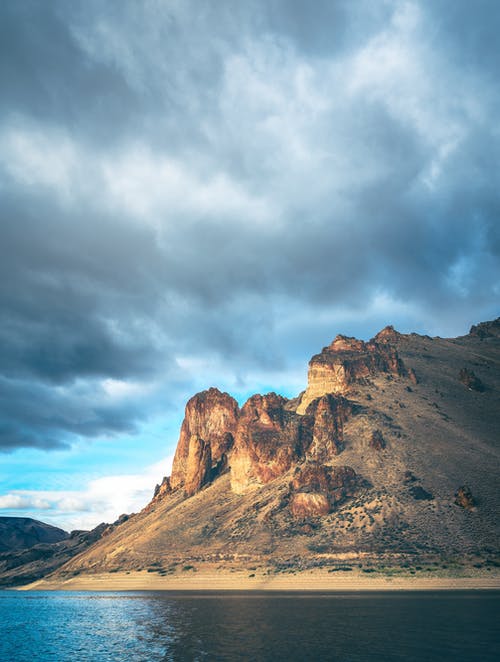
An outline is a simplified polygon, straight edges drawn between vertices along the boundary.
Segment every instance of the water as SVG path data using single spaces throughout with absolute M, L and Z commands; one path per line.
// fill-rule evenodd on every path
M 339 662 L 376 661 L 435 662 L 498 662 L 500 655 L 498 631 L 500 592 L 361 593 L 297 594 L 183 594 L 152 592 L 118 593 L 30 592 L 0 591 L 0 662 L 48 661 L 65 662 L 128 662 L 156 660 L 278 661 L 297 662 L 325 660 Z

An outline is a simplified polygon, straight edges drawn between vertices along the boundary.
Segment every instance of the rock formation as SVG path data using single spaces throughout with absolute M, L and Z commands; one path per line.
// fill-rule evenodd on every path
M 211 388 L 192 397 L 186 405 L 185 416 L 181 429 L 180 436 L 174 458 L 170 483 L 172 489 L 177 489 L 189 481 L 187 490 L 191 495 L 195 484 L 203 485 L 208 482 L 212 468 L 216 472 L 217 468 L 222 469 L 224 462 L 224 458 L 232 447 L 238 419 L 239 408 L 235 399 L 215 388 Z M 203 462 L 204 468 L 195 466 L 197 461 Z M 200 451 L 203 442 L 204 451 Z
M 470 390 L 472 390 L 480 392 L 484 391 L 484 386 L 481 380 L 477 377 L 473 371 L 466 368 L 462 368 L 459 373 L 459 378 L 460 382 Z
M 368 342 L 349 337 L 338 335 L 331 344 L 323 349 L 321 353 L 313 356 L 309 364 L 308 385 L 306 390 L 297 409 L 297 413 L 305 413 L 310 403 L 317 398 L 330 393 L 347 395 L 354 385 L 365 382 L 371 377 L 383 373 L 395 376 L 402 376 L 408 373 L 395 348 L 389 344 L 389 339 L 393 338 L 396 333 L 391 327 L 387 327 L 379 334 L 381 342 L 377 341 L 377 336 Z
M 169 477 L 164 477 L 161 483 L 156 485 L 154 492 L 153 501 L 160 501 L 165 495 L 170 494 L 172 490 Z
M 368 379 L 380 375 L 409 378 L 415 384 L 414 372 L 404 365 L 392 343 L 403 337 L 392 327 L 386 327 L 369 342 L 339 335 L 322 352 L 310 359 L 307 390 L 297 399 L 289 400 L 274 393 L 251 396 L 240 410 L 236 401 L 230 396 L 214 388 L 198 393 L 188 402 L 169 481 L 159 488 L 156 496 L 183 488 L 185 496 L 191 496 L 210 483 L 229 467 L 232 491 L 240 494 L 276 479 L 304 461 L 328 465 L 336 462 L 336 457 L 344 450 L 344 425 L 358 408 L 343 394 L 349 394 L 352 386 L 366 383 Z M 327 511 L 331 505 L 331 497 L 294 497 L 293 510 Z M 370 445 L 379 450 L 385 447 L 385 440 L 380 430 L 373 432 Z M 311 493 L 303 490 L 299 494 Z
M 471 326 L 469 334 L 470 336 L 474 336 L 482 340 L 488 338 L 496 338 L 500 337 L 500 316 L 496 320 L 484 322 Z
M 306 411 L 306 416 L 312 418 L 312 438 L 306 454 L 307 458 L 316 461 L 326 463 L 330 461 L 343 450 L 343 431 L 344 423 L 352 413 L 353 405 L 344 397 L 331 394 L 326 394 L 311 402 Z
M 339 466 L 333 467 L 316 463 L 307 463 L 295 470 L 291 485 L 292 495 L 290 501 L 290 509 L 295 518 L 302 518 L 314 516 L 322 516 L 331 512 L 335 506 L 354 494 L 357 486 L 357 477 L 355 471 L 349 466 Z
M 475 326 L 470 334 L 452 339 L 400 334 L 388 326 L 368 342 L 340 336 L 310 361 L 307 390 L 292 400 L 273 393 L 251 396 L 241 409 L 232 397 L 213 388 L 195 395 L 187 404 L 171 476 L 156 487 L 153 500 L 136 516 L 96 532 L 97 538 L 83 554 L 73 538 L 63 542 L 65 559 L 77 553 L 58 573 L 66 579 L 84 573 L 144 571 L 168 574 L 205 563 L 213 568 L 226 563 L 263 577 L 270 572 L 289 572 L 326 566 L 335 570 L 349 558 L 356 559 L 356 565 L 370 563 L 440 564 L 446 559 L 463 559 L 489 567 L 499 563 L 498 488 L 500 385 L 500 320 Z M 44 548 L 0 561 L 6 582 L 40 575 L 43 565 L 32 557 L 48 553 Z M 464 365 L 474 378 L 488 385 L 477 398 L 457 378 Z M 62 564 L 57 550 L 44 569 Z
M 470 510 L 475 506 L 475 500 L 472 494 L 471 489 L 467 486 L 460 486 L 455 494 L 455 504 L 465 509 Z
M 231 473 L 231 484 L 234 491 L 240 493 L 253 485 L 264 484 L 283 474 L 304 455 L 305 448 L 309 445 L 311 436 L 309 418 L 305 421 L 295 413 L 285 409 L 286 399 L 273 393 L 265 395 L 253 395 L 242 408 L 236 432 L 234 448 L 230 459 Z

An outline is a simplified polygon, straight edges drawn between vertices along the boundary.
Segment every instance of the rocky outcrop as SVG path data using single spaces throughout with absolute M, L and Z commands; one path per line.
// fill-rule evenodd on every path
M 404 335 L 395 330 L 392 325 L 388 325 L 379 332 L 376 335 L 373 339 L 376 343 L 393 343 L 399 341 Z
M 315 463 L 308 463 L 297 468 L 290 486 L 291 492 L 290 509 L 294 517 L 299 518 L 323 516 L 331 512 L 335 506 L 354 494 L 358 485 L 358 478 L 354 470 L 347 466 L 328 466 Z
M 473 371 L 466 368 L 462 368 L 459 373 L 459 380 L 464 386 L 470 390 L 481 392 L 485 390 L 484 386 L 480 379 L 477 377 Z
M 170 494 L 172 490 L 169 477 L 164 477 L 161 483 L 156 485 L 154 492 L 153 501 L 158 501 L 164 498 L 165 495 Z
M 305 414 L 313 420 L 309 424 L 312 428 L 312 439 L 306 453 L 308 459 L 324 463 L 329 461 L 343 450 L 344 444 L 343 428 L 346 421 L 352 412 L 352 404 L 345 397 L 326 394 L 310 403 Z
M 294 403 L 274 393 L 251 396 L 240 411 L 236 402 L 227 394 L 212 388 L 196 395 L 188 402 L 173 465 L 172 476 L 157 487 L 154 500 L 160 499 L 172 490 L 183 489 L 187 497 L 194 494 L 230 467 L 232 489 L 239 493 L 259 484 L 264 484 L 286 473 L 294 463 L 307 459 L 320 462 L 328 462 L 343 450 L 343 425 L 352 412 L 353 406 L 348 400 L 341 396 L 326 394 L 310 403 L 303 416 L 295 411 Z
M 459 506 L 464 509 L 471 510 L 476 504 L 475 500 L 469 487 L 464 485 L 464 486 L 459 487 L 455 495 L 455 504 Z
M 386 328 L 381 333 L 382 342 L 378 342 L 376 337 L 368 342 L 349 337 L 338 335 L 331 344 L 323 349 L 321 353 L 314 356 L 309 363 L 308 380 L 308 386 L 297 409 L 297 413 L 305 413 L 310 403 L 315 399 L 327 393 L 347 394 L 355 384 L 365 383 L 368 378 L 380 373 L 384 373 L 399 376 L 407 375 L 407 371 L 395 348 L 389 344 L 388 338 L 392 339 L 397 332 Z
M 253 395 L 242 408 L 235 437 L 234 447 L 230 458 L 232 489 L 239 494 L 253 485 L 260 483 L 266 483 L 283 474 L 291 468 L 292 464 L 304 456 L 306 448 L 311 444 L 311 418 L 303 417 L 285 408 L 287 400 L 273 392 L 266 395 Z
M 187 404 L 169 483 L 160 488 L 155 500 L 170 490 L 184 489 L 186 496 L 193 495 L 228 468 L 231 472 L 231 487 L 236 492 L 241 493 L 251 487 L 267 483 L 289 471 L 294 464 L 304 460 L 329 464 L 344 448 L 344 424 L 353 412 L 353 404 L 341 394 L 349 391 L 352 385 L 365 382 L 371 376 L 384 373 L 400 376 L 409 374 L 392 344 L 402 337 L 392 327 L 386 327 L 372 340 L 368 342 L 340 335 L 310 362 L 307 390 L 297 399 L 289 400 L 273 393 L 252 396 L 240 410 L 236 401 L 229 395 L 213 388 L 195 395 Z M 383 448 L 383 440 L 376 443 Z
M 322 463 L 328 463 L 343 450 L 343 426 L 353 410 L 353 404 L 341 396 L 327 394 L 311 402 L 303 416 L 288 408 L 289 401 L 273 392 L 264 396 L 253 395 L 242 408 L 235 437 L 234 447 L 230 456 L 231 476 L 231 484 L 234 491 L 241 493 L 250 487 L 269 482 L 287 472 L 294 464 L 305 459 Z
M 172 489 L 177 489 L 185 485 L 187 480 L 190 486 L 187 491 L 191 491 L 192 486 L 201 480 L 201 484 L 205 484 L 208 478 L 214 478 L 215 469 L 223 467 L 225 458 L 233 445 L 234 437 L 238 422 L 239 408 L 236 400 L 226 393 L 221 392 L 215 388 L 210 389 L 197 394 L 187 403 L 179 440 L 174 458 L 170 483 Z M 197 457 L 202 463 L 204 467 L 195 467 Z M 209 455 L 211 467 L 205 466 Z M 203 452 L 201 449 L 203 440 Z
M 471 326 L 470 330 L 469 335 L 474 336 L 482 340 L 488 338 L 496 338 L 500 337 L 500 316 L 495 320 L 480 323 L 476 325 Z

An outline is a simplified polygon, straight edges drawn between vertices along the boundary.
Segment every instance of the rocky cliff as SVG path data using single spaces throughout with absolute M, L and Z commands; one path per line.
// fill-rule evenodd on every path
M 225 468 L 228 453 L 233 447 L 239 412 L 238 402 L 226 393 L 222 393 L 215 387 L 194 396 L 187 404 L 179 440 L 174 458 L 170 486 L 174 490 L 182 487 L 187 494 L 191 495 L 219 475 Z
M 305 461 L 327 466 L 344 450 L 344 424 L 360 407 L 347 397 L 356 385 L 370 385 L 370 379 L 382 376 L 415 382 L 414 372 L 406 367 L 391 343 L 401 337 L 392 327 L 387 327 L 368 343 L 352 338 L 337 336 L 332 343 L 310 361 L 307 388 L 299 398 L 292 401 L 274 393 L 251 396 L 241 409 L 232 397 L 213 388 L 196 395 L 188 402 L 168 486 L 173 490 L 182 489 L 186 496 L 191 496 L 220 476 L 223 471 L 229 470 L 231 487 L 235 493 L 242 494 L 283 476 L 293 467 Z M 308 513 L 313 513 L 313 499 L 309 498 Z M 291 512 L 299 513 L 296 497 Z M 318 512 L 326 509 L 325 502 L 318 506 Z
M 390 342 L 396 340 L 400 335 L 391 327 L 387 327 L 374 338 L 368 342 L 349 337 L 338 335 L 329 346 L 325 347 L 320 354 L 313 356 L 309 364 L 308 381 L 306 390 L 301 397 L 297 410 L 301 414 L 305 413 L 309 404 L 322 395 L 331 393 L 348 394 L 356 385 L 367 384 L 372 377 L 382 374 L 391 375 L 395 377 L 408 376 L 408 370 L 400 358 L 395 348 Z

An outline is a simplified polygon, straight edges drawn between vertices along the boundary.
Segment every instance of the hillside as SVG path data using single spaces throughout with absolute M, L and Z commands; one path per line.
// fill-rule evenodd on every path
M 16 551 L 27 548 L 39 543 L 51 543 L 58 542 L 67 538 L 69 534 L 58 528 L 31 518 L 19 517 L 0 517 L 0 553 L 5 552 Z
M 398 333 L 389 326 L 368 342 L 340 336 L 310 360 L 307 389 L 292 401 L 273 393 L 252 396 L 241 409 L 232 397 L 213 388 L 196 395 L 188 402 L 171 476 L 162 480 L 150 505 L 68 562 L 55 575 L 59 577 L 96 573 L 140 570 L 168 574 L 210 563 L 229 568 L 264 569 L 292 572 L 309 567 L 339 568 L 347 563 L 370 566 L 414 566 L 420 562 L 437 567 L 463 563 L 488 568 L 498 564 L 498 474 L 500 454 L 500 319 L 474 326 L 468 335 L 450 339 Z
M 90 531 L 74 530 L 69 534 L 62 530 L 42 522 L 28 518 L 15 518 L 6 517 L 0 518 L 0 531 L 2 531 L 4 545 L 0 553 L 0 587 L 5 587 L 21 585 L 37 580 L 54 571 L 76 555 L 81 553 L 98 540 L 128 519 L 128 516 L 122 516 L 113 524 L 102 523 Z

